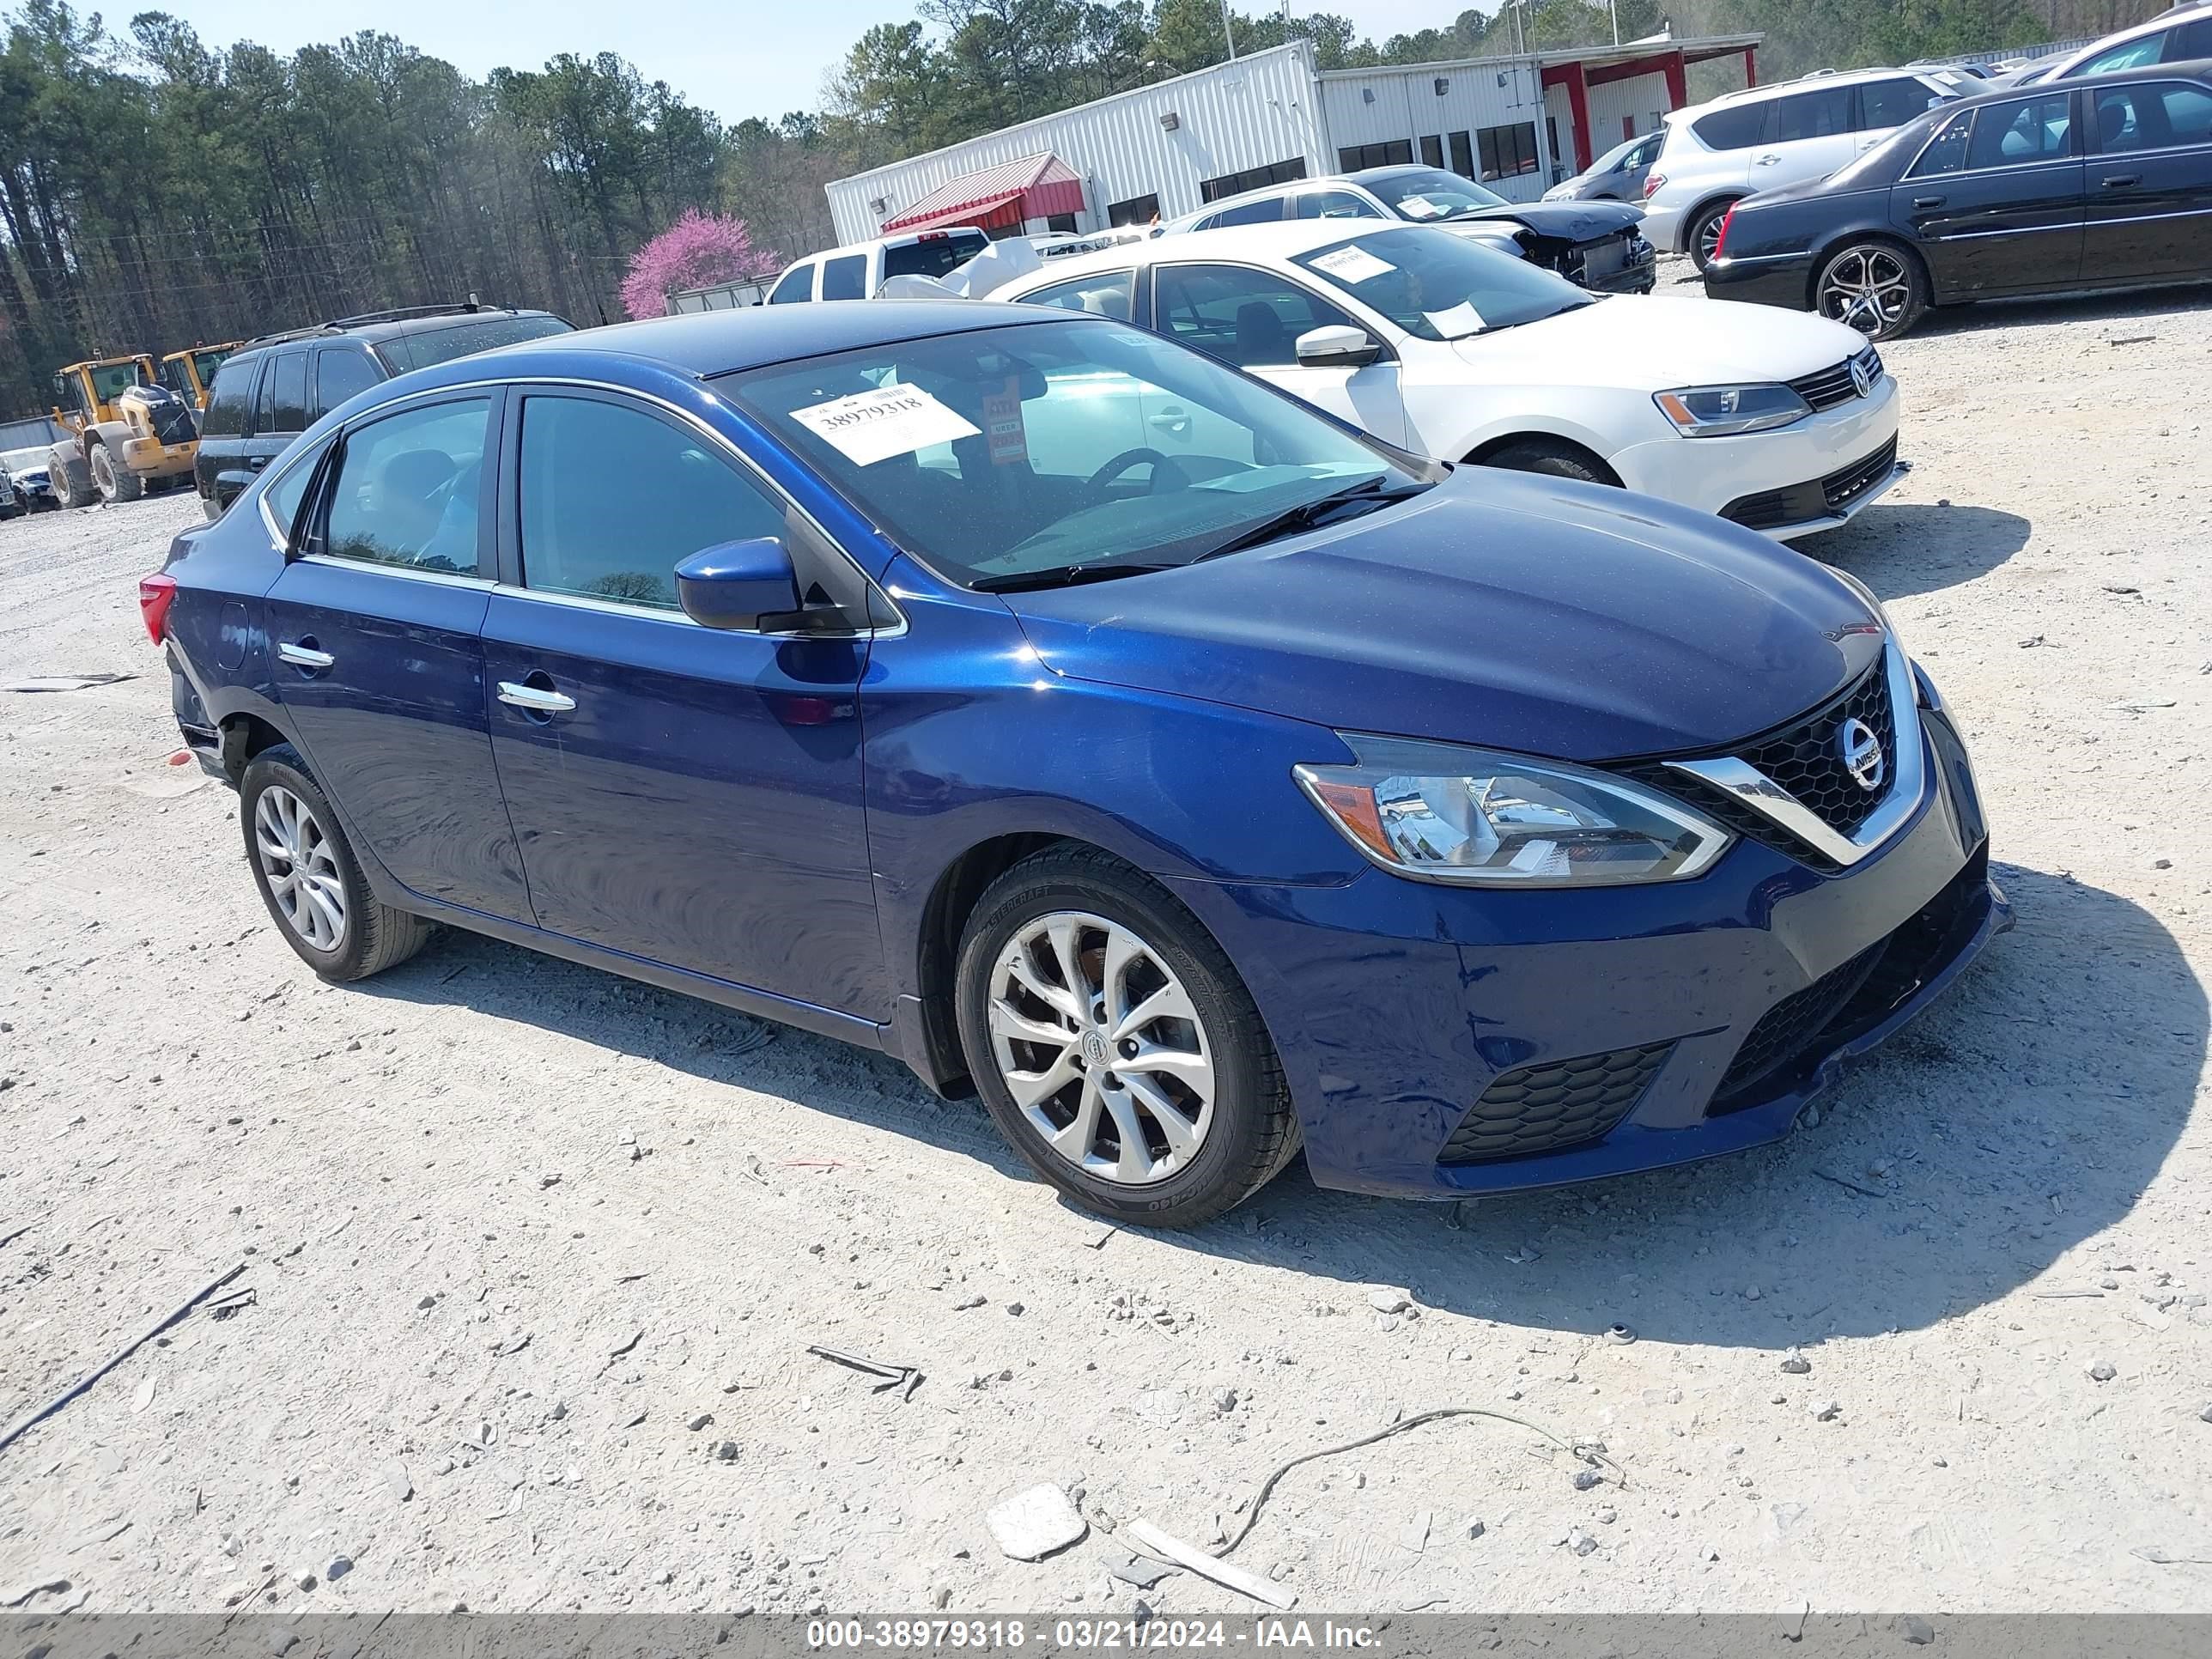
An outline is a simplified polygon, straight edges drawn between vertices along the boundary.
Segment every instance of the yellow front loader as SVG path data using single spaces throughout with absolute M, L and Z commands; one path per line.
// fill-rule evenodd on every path
M 201 345 L 165 356 L 161 361 L 162 383 L 204 415 L 209 403 L 210 388 L 219 368 L 244 343 L 241 340 L 214 345 Z
M 153 359 L 143 353 L 83 361 L 64 368 L 54 376 L 54 418 L 69 434 L 51 447 L 50 472 L 55 499 L 64 507 L 134 501 L 148 491 L 186 486 L 191 480 L 199 437 L 194 411 L 185 401 L 158 383 Z

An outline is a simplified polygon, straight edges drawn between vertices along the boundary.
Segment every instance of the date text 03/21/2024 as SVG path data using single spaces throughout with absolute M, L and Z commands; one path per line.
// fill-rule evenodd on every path
M 1368 1625 L 1331 1620 L 1264 1618 L 1246 1624 L 1218 1619 L 961 1619 L 949 1617 L 932 1619 L 819 1619 L 808 1621 L 807 1649 L 816 1651 L 926 1651 L 1017 1650 L 1033 1645 L 1054 1653 L 1243 1649 L 1259 1650 L 1362 1650 L 1377 1648 L 1380 1634 Z

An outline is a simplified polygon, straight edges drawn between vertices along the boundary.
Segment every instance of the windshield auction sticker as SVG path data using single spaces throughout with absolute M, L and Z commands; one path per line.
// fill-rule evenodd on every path
M 1312 269 L 1346 284 L 1357 284 L 1396 270 L 1396 267 L 1356 245 L 1350 245 L 1305 262 Z
M 1446 310 L 1424 313 L 1425 319 L 1444 339 L 1456 338 L 1479 331 L 1485 326 L 1484 319 L 1470 301 L 1464 301 Z
M 896 385 L 793 410 L 793 418 L 830 444 L 853 463 L 863 466 L 938 444 L 978 435 L 979 428 L 918 386 Z

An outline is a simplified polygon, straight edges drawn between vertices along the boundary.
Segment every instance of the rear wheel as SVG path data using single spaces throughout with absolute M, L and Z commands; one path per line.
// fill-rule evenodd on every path
M 1925 274 L 1917 258 L 1904 248 L 1881 240 L 1848 243 L 1824 262 L 1814 284 L 1814 307 L 1823 317 L 1848 324 L 1874 341 L 1887 340 L 1907 331 L 1928 308 L 1928 289 Z
M 1569 478 L 1597 484 L 1619 487 L 1619 481 L 1589 453 L 1563 441 L 1533 438 L 1513 441 L 1482 456 L 1480 465 Z
M 1702 210 L 1690 225 L 1686 237 L 1689 256 L 1695 269 L 1702 276 L 1717 254 L 1721 224 L 1734 203 L 1732 199 L 1711 204 Z
M 112 505 L 136 501 L 143 494 L 143 480 L 128 469 L 112 445 L 102 442 L 91 450 L 89 471 L 92 482 L 103 502 Z
M 956 979 L 958 1025 L 969 1070 L 1001 1132 L 1038 1173 L 1081 1206 L 1115 1220 L 1160 1227 L 1193 1227 L 1233 1206 L 1271 1180 L 1297 1152 L 1299 1135 L 1275 1053 L 1253 1002 L 1222 948 L 1156 883 L 1096 848 L 1047 850 L 1006 872 L 981 896 L 964 933 Z
M 322 977 L 338 981 L 362 980 L 416 955 L 430 935 L 433 925 L 416 916 L 382 906 L 373 896 L 328 799 L 291 746 L 278 744 L 250 760 L 240 781 L 240 817 L 256 884 L 288 945 Z

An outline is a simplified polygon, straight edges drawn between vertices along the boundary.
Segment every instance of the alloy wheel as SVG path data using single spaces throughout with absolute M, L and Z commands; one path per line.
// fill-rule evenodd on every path
M 994 1059 L 1015 1104 L 1054 1154 L 1096 1178 L 1132 1187 L 1154 1184 L 1188 1167 L 1206 1140 L 1215 1114 L 1216 1073 L 1207 1034 L 1188 992 L 1159 953 L 1127 927 L 1085 912 L 1053 912 L 1022 923 L 993 968 L 987 1013 Z
M 343 941 L 347 927 L 345 885 L 333 849 L 313 809 L 301 797 L 277 784 L 263 789 L 254 809 L 255 848 L 270 896 L 287 923 L 302 940 L 319 951 L 335 951 Z
M 1881 246 L 1850 247 L 1831 261 L 1821 278 L 1818 308 L 1822 316 L 1850 325 L 1871 338 L 1899 324 L 1911 301 L 1911 278 L 1901 255 Z
M 1698 264 L 1700 270 L 1711 264 L 1718 255 L 1724 214 L 1716 214 L 1710 216 L 1699 228 L 1697 242 Z

